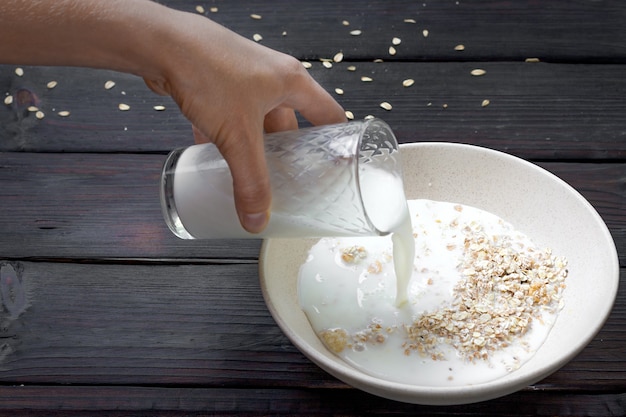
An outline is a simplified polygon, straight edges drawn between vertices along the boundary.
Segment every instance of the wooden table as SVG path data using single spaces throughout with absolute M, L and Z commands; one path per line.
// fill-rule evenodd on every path
M 312 63 L 311 73 L 329 92 L 341 87 L 337 100 L 358 119 L 371 114 L 389 122 L 400 142 L 439 141 L 463 142 L 498 149 L 539 164 L 571 184 L 593 204 L 608 225 L 618 247 L 622 284 L 614 310 L 601 332 L 579 356 L 556 373 L 516 394 L 484 403 L 449 407 L 429 407 L 393 402 L 355 390 L 325 373 L 303 356 L 280 331 L 265 306 L 258 283 L 259 241 L 182 241 L 171 235 L 161 217 L 158 193 L 159 171 L 169 149 L 193 143 L 190 128 L 171 100 L 152 94 L 137 77 L 112 72 L 70 68 L 25 67 L 23 76 L 16 76 L 13 66 L 0 66 L 0 93 L 17 97 L 11 106 L 0 104 L 0 306 L 0 415 L 269 415 L 453 414 L 458 415 L 620 415 L 626 414 L 626 43 L 626 3 L 618 0 L 484 1 L 455 0 L 391 1 L 210 1 L 168 0 L 160 3 L 195 13 L 198 5 L 204 6 L 204 14 L 245 36 L 262 35 L 262 43 Z M 344 60 L 326 69 L 320 61 L 341 51 Z M 35 104 L 46 114 L 41 120 L 26 108 Z M 394 56 L 388 53 L 394 36 L 401 39 Z M 383 100 L 393 104 L 390 112 L 378 107 Z M 471 76 L 471 70 L 485 69 L 485 76 Z M 130 104 L 130 111 L 118 111 L 118 103 Z M 103 88 L 107 79 L 117 82 L 113 89 Z M 401 84 L 409 77 L 416 81 L 410 88 Z M 45 85 L 53 80 L 59 83 L 51 90 Z

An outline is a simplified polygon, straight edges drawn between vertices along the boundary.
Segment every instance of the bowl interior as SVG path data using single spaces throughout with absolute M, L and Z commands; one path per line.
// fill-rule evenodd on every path
M 608 229 L 593 207 L 577 192 L 563 181 L 535 165 L 507 154 L 475 146 L 447 143 L 420 143 L 401 146 L 406 195 L 408 199 L 422 198 L 466 204 L 486 210 L 500 216 L 531 237 L 538 245 L 550 247 L 555 255 L 565 256 L 569 261 L 567 284 L 563 297 L 565 304 L 548 338 L 535 355 L 519 369 L 495 381 L 464 387 L 435 387 L 400 384 L 375 378 L 358 371 L 327 350 L 319 340 L 298 304 L 297 279 L 300 266 L 305 260 L 308 250 L 316 240 L 296 239 L 268 239 L 262 247 L 260 268 L 261 284 L 269 310 L 283 331 L 302 352 L 324 370 L 352 386 L 383 397 L 406 402 L 425 404 L 461 404 L 491 399 L 516 391 L 543 378 L 561 367 L 585 347 L 600 329 L 610 312 L 616 296 L 619 278 L 617 252 Z

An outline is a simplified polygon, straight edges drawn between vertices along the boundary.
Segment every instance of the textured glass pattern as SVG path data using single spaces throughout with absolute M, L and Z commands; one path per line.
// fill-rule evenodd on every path
M 366 233 L 371 230 L 363 209 L 358 189 L 357 166 L 359 139 L 363 126 L 359 124 L 350 125 L 334 125 L 312 130 L 304 130 L 297 140 L 281 140 L 280 136 L 273 137 L 271 143 L 266 146 L 267 163 L 271 166 L 271 180 L 273 191 L 272 214 L 291 214 L 312 227 L 358 234 Z M 287 136 L 289 131 L 280 135 Z
M 162 177 L 162 207 L 167 224 L 176 235 L 183 238 L 297 237 L 310 237 L 382 234 L 372 223 L 363 202 L 363 177 L 370 166 L 393 175 L 399 181 L 381 182 L 368 180 L 365 192 L 382 187 L 402 188 L 397 143 L 389 127 L 382 121 L 375 119 L 271 134 L 265 136 L 265 151 L 272 190 L 272 204 L 270 221 L 265 231 L 258 235 L 250 235 L 240 225 L 236 214 L 232 192 L 232 178 L 225 162 L 213 144 L 196 145 L 172 152 L 165 165 Z

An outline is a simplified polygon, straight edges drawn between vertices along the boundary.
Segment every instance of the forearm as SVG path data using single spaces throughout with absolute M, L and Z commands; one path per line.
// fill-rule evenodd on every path
M 150 55 L 153 51 L 153 45 L 159 44 L 159 37 L 167 38 L 164 28 L 169 26 L 164 24 L 174 11 L 147 0 L 1 0 L 0 5 L 0 62 L 9 64 L 82 66 L 87 67 L 112 69 L 150 77 L 159 74 L 145 74 L 154 70 L 156 62 Z

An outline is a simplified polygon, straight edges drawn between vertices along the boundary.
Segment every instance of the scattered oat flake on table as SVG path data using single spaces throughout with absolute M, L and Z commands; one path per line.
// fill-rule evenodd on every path
M 353 120 L 354 118 L 354 114 L 350 111 L 345 111 L 346 118 L 350 120 Z
M 422 32 L 422 33 L 425 38 L 429 36 L 429 31 L 426 29 L 425 28 Z
M 403 20 L 405 23 L 410 23 L 415 24 L 416 22 L 416 20 L 411 18 L 408 18 Z
M 474 76 L 481 76 L 486 74 L 486 71 L 483 69 L 474 69 L 469 73 Z
M 481 106 L 484 107 L 488 106 L 490 104 L 490 100 L 486 99 L 482 101 Z
M 36 106 L 30 106 L 26 109 L 30 112 L 36 112 L 40 109 Z
M 401 39 L 397 37 L 394 37 L 392 40 L 392 45 L 395 45 L 396 46 L 400 44 L 401 43 Z
M 153 106 L 153 109 L 157 111 L 163 111 L 165 110 L 165 106 L 161 105 L 157 105 Z
M 396 50 L 393 46 L 390 46 L 388 50 L 389 55 L 393 55 L 392 56 L 396 55 L 397 51 Z
M 118 109 L 121 111 L 128 111 L 130 108 L 129 104 L 121 103 L 118 105 Z
M 251 14 L 250 17 L 255 20 L 261 20 L 262 18 L 262 16 L 258 14 Z
M 259 42 L 263 39 L 262 35 L 258 34 L 254 34 L 253 36 L 253 40 L 257 42 Z
M 363 118 L 366 120 L 370 120 L 375 118 L 375 116 L 371 115 L 367 115 Z
M 36 118 L 41 120 L 42 119 L 45 117 L 45 114 L 41 111 L 40 110 L 36 112 L 35 115 Z
M 58 114 L 58 116 L 63 117 L 68 117 L 70 114 L 70 112 L 65 110 L 66 111 L 60 111 L 56 114 Z
M 356 66 L 352 65 L 348 66 L 347 69 L 348 71 L 352 71 L 352 72 L 356 71 Z
M 322 65 L 326 68 L 332 68 L 332 62 L 328 61 L 324 60 L 326 61 L 322 61 Z
M 24 71 L 23 68 L 19 67 L 15 68 L 15 74 L 20 77 L 24 75 Z
M 333 60 L 336 63 L 338 63 L 342 61 L 344 57 L 343 53 L 341 52 L 339 52 L 334 55 Z
M 361 79 L 361 81 L 366 82 L 371 82 L 374 80 L 370 77 L 366 76 L 362 76 Z
M 414 80 L 412 79 L 405 79 L 402 83 L 403 86 L 405 87 L 409 87 L 413 85 L 414 84 Z
M 211 7 L 210 10 L 211 13 L 215 13 L 218 12 L 218 7 Z
M 461 51 L 465 50 L 465 46 L 463 44 L 459 44 L 454 47 L 454 50 L 459 51 Z
M 4 104 L 7 105 L 11 105 L 13 102 L 13 96 L 11 95 L 7 95 L 4 100 Z
M 351 32 L 350 30 L 350 35 L 354 36 L 358 36 L 362 34 L 362 31 L 360 30 L 352 30 Z
M 304 68 L 308 69 L 312 67 L 312 64 L 310 62 L 306 61 L 303 61 L 301 62 Z
M 526 57 L 525 62 L 532 63 L 536 63 L 540 62 L 540 59 L 538 58 L 527 58 Z
M 58 83 L 56 82 L 58 81 L 51 81 L 47 83 L 47 87 L 48 89 L 52 89 L 56 87 Z
M 199 5 L 195 7 L 196 12 L 200 13 L 201 14 L 205 13 L 205 10 L 203 6 Z
M 343 20 L 342 23 L 343 26 L 348 26 L 350 25 L 349 21 L 345 20 Z
M 344 94 L 344 90 L 340 88 L 335 88 L 335 93 L 339 95 L 343 95 Z
M 384 109 L 385 110 L 390 111 L 392 109 L 392 105 L 390 103 L 386 102 L 382 102 L 381 104 L 380 102 L 380 107 Z
M 113 81 L 110 80 L 105 82 L 104 87 L 107 90 L 109 90 L 113 88 L 113 87 L 117 84 Z

